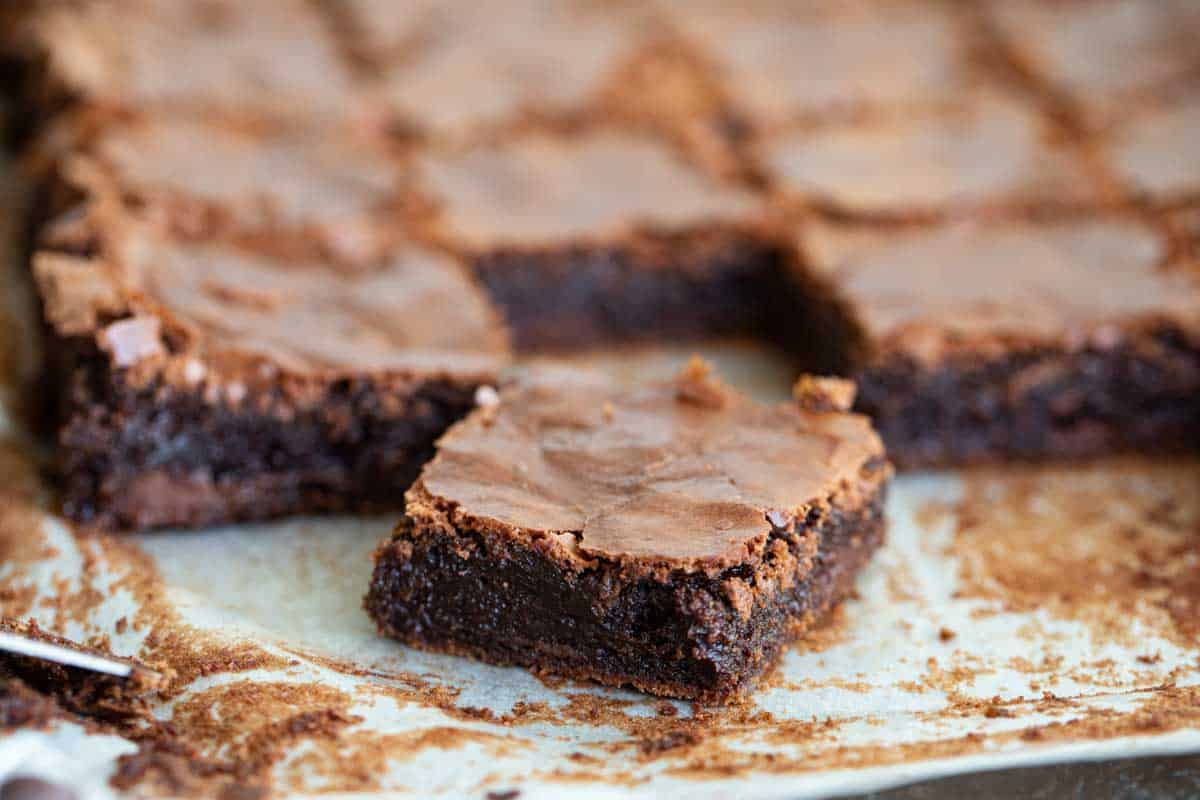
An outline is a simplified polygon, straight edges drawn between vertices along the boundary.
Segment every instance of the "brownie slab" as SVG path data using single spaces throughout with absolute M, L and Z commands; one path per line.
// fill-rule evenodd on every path
M 501 392 L 498 401 L 475 411 L 440 439 L 437 454 L 407 494 L 405 516 L 390 541 L 380 546 L 366 607 L 384 633 L 413 645 L 676 697 L 717 700 L 737 695 L 774 664 L 781 650 L 849 592 L 856 574 L 883 538 L 882 503 L 890 469 L 868 420 L 835 407 L 842 401 L 831 393 L 822 404 L 763 406 L 745 399 L 710 378 L 703 364 L 695 362 L 674 381 L 623 392 L 590 377 L 527 378 Z
M 802 256 L 809 266 L 830 279 L 852 312 L 857 333 L 847 345 L 845 368 L 859 384 L 857 409 L 872 417 L 898 466 L 910 467 L 955 464 L 980 460 L 1083 457 L 1125 450 L 1160 451 L 1193 449 L 1200 444 L 1200 279 L 1192 263 L 1170 263 L 1167 240 L 1159 230 L 1135 219 L 1102 217 L 1041 223 L 1015 220 L 898 229 L 810 223 L 801 235 Z
M 784 288 L 778 249 L 746 223 L 761 204 L 758 194 L 710 175 L 664 139 L 638 132 L 599 126 L 568 134 L 535 128 L 505 140 L 455 148 L 430 148 L 418 156 L 415 181 L 431 207 L 430 226 L 436 238 L 468 260 L 511 324 L 517 348 L 528 350 L 579 348 L 612 341 L 760 333 L 771 317 L 763 309 Z
M 336 262 L 276 257 L 221 240 L 196 242 L 172 236 L 164 227 L 100 197 L 52 225 L 34 262 L 61 405 L 56 415 L 63 509 L 74 520 L 104 529 L 202 525 L 304 512 L 391 506 L 431 452 L 434 439 L 473 405 L 476 387 L 494 381 L 507 356 L 507 338 L 496 314 L 473 282 L 450 259 L 413 245 L 398 248 L 373 268 L 348 268 Z
M 136 217 L 147 232 L 128 237 L 110 215 L 56 221 L 37 269 L 64 399 L 60 451 L 71 515 L 110 527 L 207 522 L 393 503 L 440 431 L 473 408 L 473 389 L 495 379 L 508 351 L 576 350 L 616 343 L 748 336 L 783 346 L 801 368 L 861 379 L 860 408 L 872 412 L 906 466 L 1194 444 L 1195 341 L 1182 262 L 1192 240 L 1179 233 L 1169 247 L 1142 221 L 1111 223 L 1106 215 L 1118 208 L 1156 225 L 1180 225 L 1197 200 L 1195 4 L 1187 0 L 935 3 L 919 0 L 606 3 L 521 0 L 482 9 L 463 0 L 410 2 L 278 0 L 258 9 L 234 0 L 82 0 L 1 11 L 0 56 L 21 63 L 37 146 L 57 180 L 34 227 L 80 199 Z M 867 232 L 829 250 L 807 232 L 820 227 Z M 975 220 L 978 235 L 949 236 L 948 220 Z M 798 225 L 806 230 L 799 259 L 792 238 Z

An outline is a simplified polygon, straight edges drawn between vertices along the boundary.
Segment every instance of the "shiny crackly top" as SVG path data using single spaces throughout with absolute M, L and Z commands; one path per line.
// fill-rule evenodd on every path
M 786 0 L 745 0 L 735 3 L 712 0 L 666 0 L 680 29 L 718 63 L 732 99 L 758 123 L 769 125 L 803 117 L 864 106 L 900 106 L 939 101 L 962 92 L 971 80 L 969 47 L 950 5 L 906 3 L 866 3 L 849 0 L 790 2 Z
M 1081 202 L 1098 195 L 1100 189 L 1076 151 L 1054 146 L 1044 121 L 1024 106 L 999 93 L 975 96 L 970 101 L 932 111 L 813 129 L 799 127 L 768 138 L 760 151 L 781 185 L 787 191 L 819 198 L 852 212 L 905 214 L 930 208 L 944 209 L 1000 202 Z
M 737 563 L 775 528 L 784 528 L 843 488 L 852 491 L 863 484 L 863 465 L 882 456 L 882 445 L 865 417 L 841 412 L 804 413 L 794 404 L 760 405 L 713 381 L 695 364 L 675 381 L 622 392 L 591 377 L 531 379 L 501 394 L 498 405 L 480 408 L 440 439 L 438 453 L 409 497 L 410 509 L 426 495 L 452 504 L 460 513 L 529 534 L 566 535 L 578 556 L 644 560 L 659 563 Z
M 45 298 L 47 318 L 62 335 L 94 335 L 117 367 L 155 366 L 197 381 L 214 372 L 242 376 L 281 371 L 300 376 L 331 376 L 364 372 L 490 375 L 503 363 L 507 344 L 500 321 L 481 291 L 449 258 L 414 246 L 400 249 L 378 266 L 353 270 L 330 263 L 275 259 L 226 243 L 177 241 L 162 235 L 149 225 L 124 217 L 106 215 L 103 221 L 89 220 L 104 235 L 101 254 L 86 258 L 47 250 L 35 257 L 35 272 Z
M 181 229 L 210 233 L 216 226 L 296 238 L 341 260 L 366 263 L 379 259 L 395 237 L 403 182 L 402 169 L 372 136 L 349 127 L 293 126 L 258 126 L 179 115 L 151 114 L 105 125 L 91 135 L 80 131 L 87 147 L 66 160 L 71 178 L 85 186 L 88 192 L 119 191 L 153 213 L 169 217 Z
M 390 40 L 397 55 L 382 76 L 383 94 L 404 120 L 416 127 L 441 134 L 459 132 L 476 125 L 510 119 L 527 110 L 577 111 L 586 107 L 617 76 L 622 65 L 638 51 L 644 37 L 639 22 L 644 9 L 635 3 L 623 8 L 581 0 L 505 0 L 502 13 L 480 13 L 480 5 L 469 0 L 406 2 L 402 10 L 394 3 L 358 2 L 353 4 L 363 19 L 367 41 Z
M 336 131 L 297 127 L 267 133 L 180 116 L 154 115 L 103 128 L 90 145 L 89 153 L 125 191 L 146 195 L 172 192 L 196 197 L 249 217 L 253 215 L 289 225 L 320 223 L 337 224 L 363 217 L 390 202 L 401 182 L 400 169 L 374 148 L 363 145 Z
M 290 113 L 345 113 L 354 96 L 354 81 L 317 9 L 303 0 L 273 0 L 269 3 L 249 3 L 238 0 L 208 0 L 199 4 L 170 0 L 132 0 L 124 3 L 46 3 L 22 37 L 46 52 L 53 74 L 72 91 L 94 101 L 129 107 L 194 105 L 236 112 L 269 109 Z
M 662 142 L 651 137 L 602 129 L 573 137 L 533 131 L 503 144 L 482 144 L 459 150 L 426 153 L 418 163 L 418 181 L 439 208 L 438 226 L 448 236 L 471 247 L 533 246 L 580 237 L 615 235 L 637 225 L 686 226 L 719 220 L 736 221 L 749 215 L 756 205 L 752 194 L 721 183 L 685 162 Z
M 1062 342 L 1119 341 L 1122 326 L 1145 320 L 1170 318 L 1200 331 L 1200 276 L 1186 269 L 1165 267 L 1166 245 L 1158 232 L 1134 220 L 1094 219 L 1041 224 L 1029 222 L 951 224 L 920 229 L 868 231 L 827 224 L 809 224 L 800 238 L 803 256 L 811 267 L 831 280 L 851 306 L 860 325 L 875 344 L 933 357 L 951 341 L 977 342 L 993 337 Z

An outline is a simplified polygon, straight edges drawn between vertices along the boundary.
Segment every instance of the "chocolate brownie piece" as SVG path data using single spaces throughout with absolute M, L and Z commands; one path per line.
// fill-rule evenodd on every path
M 715 0 L 677 0 L 667 3 L 673 23 L 704 57 L 715 64 L 726 91 L 740 118 L 754 128 L 768 129 L 794 122 L 853 116 L 865 110 L 935 104 L 960 97 L 980 78 L 972 53 L 976 45 L 970 28 L 953 4 L 902 1 L 881 3 L 844 2 L 840 0 L 795 3 L 766 0 L 732 3 Z
M 405 516 L 391 539 L 379 548 L 366 608 L 384 633 L 413 645 L 676 697 L 719 700 L 738 694 L 774 664 L 782 649 L 850 591 L 856 575 L 883 538 L 882 503 L 890 469 L 868 420 L 839 409 L 836 391 L 810 412 L 795 404 L 767 406 L 752 402 L 710 379 L 703 364 L 693 363 L 676 381 L 620 392 L 594 378 L 529 379 L 500 393 L 497 403 L 478 409 L 441 438 L 436 455 L 407 494 Z
M 896 219 L 957 215 L 1000 208 L 1044 210 L 1053 206 L 1094 206 L 1106 201 L 1108 186 L 1083 149 L 1065 140 L 1038 108 L 1015 95 L 988 92 L 936 107 L 873 115 L 852 121 L 784 128 L 761 138 L 756 152 L 780 193 L 796 202 L 814 204 L 833 214 Z
M 130 214 L 112 199 L 100 196 L 78 213 L 50 227 L 46 248 L 34 260 L 60 395 L 58 447 L 64 511 L 76 521 L 107 529 L 198 525 L 315 511 L 390 507 L 432 452 L 433 440 L 472 407 L 477 386 L 494 380 L 506 357 L 506 336 L 496 313 L 470 278 L 444 256 L 411 244 L 398 248 L 375 266 L 350 268 L 336 262 L 277 257 L 221 240 L 198 242 L 172 237 L 152 220 Z
M 883 228 L 811 223 L 801 233 L 801 248 L 807 264 L 832 280 L 853 312 L 858 332 L 846 355 L 846 368 L 859 384 L 858 410 L 872 417 L 898 466 L 913 467 L 1010 458 L 1072 458 L 1125 450 L 1156 451 L 1194 449 L 1200 441 L 1200 274 L 1185 264 L 1169 264 L 1165 236 L 1135 219 L 1093 218 L 1052 222 L 996 221 L 914 228 Z
M 345 3 L 358 52 L 364 52 L 380 73 L 380 100 L 405 130 L 450 138 L 529 116 L 572 118 L 597 110 L 607 94 L 617 91 L 623 68 L 651 43 L 656 29 L 646 4 L 584 0 L 513 0 L 500 4 L 481 4 L 465 0 L 397 5 L 360 0 Z
M 203 109 L 222 112 L 334 117 L 352 110 L 356 96 L 356 81 L 316 8 L 305 0 L 274 0 L 268 3 L 246 3 L 239 0 L 205 0 L 196 3 L 171 0 L 123 0 L 119 2 L 35 3 L 12 38 L 24 58 L 33 68 L 31 96 L 43 112 L 77 99 L 94 105 L 142 110 L 151 107 Z
M 332 258 L 346 263 L 367 264 L 382 258 L 397 235 L 398 222 L 403 219 L 405 179 L 402 161 L 391 154 L 382 138 L 348 126 L 233 122 L 182 114 L 152 113 L 115 119 L 103 114 L 81 115 L 63 122 L 42 148 L 49 160 L 61 163 L 62 178 L 85 196 L 110 194 L 167 222 L 175 233 L 194 239 L 231 235 L 281 253 Z
M 513 326 L 516 346 L 530 350 L 585 347 L 604 341 L 708 336 L 741 333 L 760 334 L 781 319 L 774 311 L 787 291 L 778 247 L 744 222 L 760 206 L 757 196 L 742 187 L 713 178 L 654 136 L 602 127 L 567 135 L 532 129 L 506 141 L 423 151 L 416 161 L 417 185 L 430 199 L 432 234 L 449 247 L 463 253 Z
M 989 19 L 1018 63 L 1069 107 L 1085 126 L 1097 123 L 1128 104 L 1159 93 L 1198 74 L 1200 54 L 1195 44 L 1200 31 L 1200 13 L 1192 0 L 1163 0 L 1159 2 L 1131 2 L 1127 0 L 1071 0 L 1067 2 L 1042 2 L 1038 0 L 990 0 L 984 5 Z
M 1173 204 L 1200 200 L 1200 121 L 1200 79 L 1189 91 L 1167 94 L 1146 103 L 1128 105 L 1110 121 L 1099 138 L 1100 146 L 1114 172 L 1124 180 L 1134 195 L 1156 204 Z

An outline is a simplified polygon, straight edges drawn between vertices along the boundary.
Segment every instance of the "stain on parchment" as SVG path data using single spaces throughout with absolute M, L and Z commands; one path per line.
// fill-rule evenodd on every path
M 1085 623 L 1097 641 L 1112 641 L 1135 648 L 1149 631 L 1184 647 L 1195 647 L 1200 638 L 1200 491 L 1200 462 L 1149 463 L 1133 459 L 1079 466 L 1000 468 L 967 473 L 964 497 L 957 509 L 957 528 L 952 549 L 961 566 L 959 597 L 991 600 L 999 611 L 1044 611 L 1052 615 Z

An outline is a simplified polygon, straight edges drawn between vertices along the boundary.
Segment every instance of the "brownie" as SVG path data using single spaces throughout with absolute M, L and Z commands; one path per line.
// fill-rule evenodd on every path
M 1200 160 L 1195 142 L 1200 141 L 1200 79 L 1188 91 L 1171 94 L 1152 101 L 1127 107 L 1112 117 L 1098 141 L 1101 149 L 1114 171 L 1127 185 L 1131 193 L 1155 205 L 1174 205 L 1200 200 Z
M 477 387 L 494 381 L 507 356 L 507 338 L 496 313 L 473 281 L 450 258 L 412 243 L 396 247 L 387 258 L 370 267 L 277 256 L 231 241 L 181 239 L 153 217 L 136 215 L 110 197 L 99 196 L 52 225 L 33 266 L 42 299 L 60 407 L 57 411 L 58 462 L 65 514 L 77 521 L 98 528 L 188 526 L 267 518 L 290 513 L 391 507 L 430 454 L 435 438 L 472 407 Z
M 1000 210 L 1102 205 L 1109 200 L 1110 188 L 1103 173 L 1083 149 L 1064 139 L 1053 123 L 1029 103 L 1000 92 L 980 93 L 932 108 L 883 113 L 849 121 L 786 127 L 760 138 L 755 150 L 779 192 L 790 200 L 815 205 L 834 215 L 862 218 L 906 219 L 955 216 Z
M 709 174 L 666 141 L 646 133 L 606 126 L 565 133 L 535 127 L 512 137 L 459 147 L 427 148 L 416 157 L 415 184 L 431 206 L 429 225 L 436 239 L 466 258 L 512 325 L 515 344 L 523 350 L 579 348 L 612 341 L 761 333 L 776 318 L 769 314 L 784 287 L 779 248 L 745 223 L 761 205 L 757 194 Z
M 587 375 L 527 376 L 456 425 L 439 441 L 437 454 L 406 495 L 405 515 L 391 539 L 379 548 L 366 607 L 383 633 L 413 645 L 676 697 L 718 701 L 738 695 L 775 663 L 783 646 L 798 637 L 851 590 L 854 578 L 883 537 L 882 503 L 890 472 L 880 441 L 866 418 L 844 412 L 845 392 L 806 382 L 799 404 L 759 405 L 712 380 L 702 362 L 692 362 L 676 380 L 623 391 Z
M 1010 220 L 900 228 L 811 223 L 803 228 L 799 244 L 806 264 L 829 278 L 852 311 L 856 333 L 846 345 L 844 368 L 859 384 L 858 410 L 872 417 L 898 466 L 915 467 L 1000 459 L 1073 458 L 1127 450 L 1151 452 L 1194 449 L 1200 445 L 1200 277 L 1193 263 L 1172 263 L 1164 233 L 1136 218 L 1092 217 L 1048 222 Z
M 529 117 L 570 119 L 588 115 L 605 105 L 610 96 L 628 90 L 622 83 L 626 66 L 636 60 L 655 40 L 657 27 L 648 5 L 630 2 L 597 3 L 592 0 L 513 0 L 497 5 L 473 3 L 467 0 L 397 4 L 365 0 L 347 0 L 340 4 L 357 50 L 378 74 L 376 96 L 401 130 L 423 136 L 459 137 L 477 130 L 509 125 L 513 120 Z
M 81 114 L 63 119 L 39 149 L 45 161 L 59 165 L 60 175 L 47 178 L 69 184 L 67 197 L 110 194 L 169 225 L 175 234 L 199 240 L 220 236 L 239 238 L 282 254 L 325 257 L 352 264 L 368 264 L 383 258 L 405 215 L 406 177 L 402 159 L 389 151 L 386 141 L 363 126 L 240 121 L 196 114 L 154 112 L 132 115 Z
M 991 24 L 1001 36 L 1014 59 L 1044 87 L 1067 105 L 1069 110 L 1085 127 L 1098 124 L 1124 107 L 1158 95 L 1176 85 L 1194 79 L 1200 70 L 1200 53 L 1194 44 L 1200 25 L 1200 12 L 1192 0 L 1164 0 L 1152 2 L 1131 2 L 1127 0 L 1072 0 L 1068 2 L 1042 2 L 1038 0 L 989 0 L 984 6 Z
M 76 101 L 112 109 L 188 108 L 238 114 L 308 115 L 332 118 L 354 112 L 357 95 L 355 76 L 315 5 L 302 0 L 275 0 L 251 5 L 240 0 L 123 0 L 116 2 L 28 3 L 34 11 L 14 26 L 10 43 L 29 67 L 28 96 L 42 113 Z
M 973 56 L 975 43 L 972 31 L 954 4 L 919 2 L 846 2 L 840 0 L 794 3 L 766 0 L 732 3 L 715 0 L 671 0 L 665 3 L 674 25 L 715 67 L 738 117 L 754 128 L 766 129 L 797 122 L 853 117 L 871 109 L 927 106 L 962 97 L 978 83 L 978 67 Z

